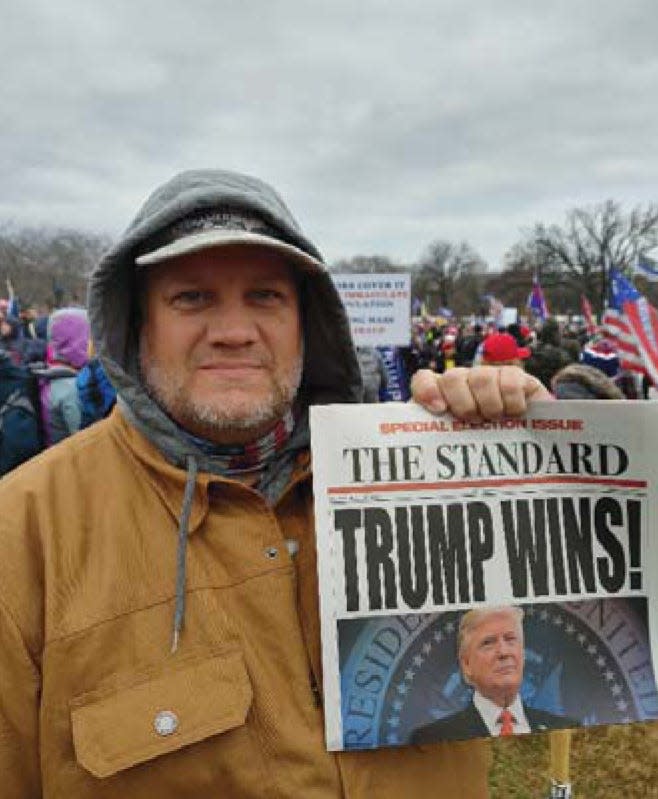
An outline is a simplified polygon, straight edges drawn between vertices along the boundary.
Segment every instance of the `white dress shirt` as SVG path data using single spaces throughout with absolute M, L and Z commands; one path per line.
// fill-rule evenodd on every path
M 491 736 L 499 736 L 501 731 L 501 725 L 498 720 L 503 709 L 489 699 L 485 697 L 476 690 L 473 695 L 473 702 L 476 708 L 479 712 Z M 522 734 L 531 732 L 530 727 L 523 708 L 521 697 L 518 693 L 514 700 L 508 707 L 514 717 L 513 726 L 514 734 Z

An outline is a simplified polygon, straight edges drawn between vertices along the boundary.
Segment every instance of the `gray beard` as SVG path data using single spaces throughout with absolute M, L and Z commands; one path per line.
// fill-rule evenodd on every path
M 292 370 L 281 378 L 274 378 L 269 394 L 251 406 L 248 414 L 236 412 L 234 408 L 213 402 L 198 402 L 184 390 L 184 379 L 150 358 L 144 337 L 140 342 L 140 367 L 145 387 L 148 393 L 163 410 L 185 429 L 208 440 L 216 440 L 224 436 L 229 437 L 232 432 L 244 434 L 251 430 L 258 431 L 273 425 L 289 411 L 296 397 L 301 383 L 303 364 L 303 354 Z

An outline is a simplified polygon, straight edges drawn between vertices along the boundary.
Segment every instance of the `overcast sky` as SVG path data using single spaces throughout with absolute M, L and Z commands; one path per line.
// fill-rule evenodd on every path
M 258 0 L 0 0 L 0 111 L 0 222 L 67 226 L 118 235 L 151 189 L 182 169 L 210 166 L 245 171 L 273 183 L 329 261 L 358 254 L 381 254 L 403 262 L 415 261 L 432 239 L 466 240 L 494 267 L 534 221 L 561 222 L 568 208 L 616 198 L 627 207 L 658 201 L 658 5 L 655 0 L 602 0 L 455 2 L 448 0 Z

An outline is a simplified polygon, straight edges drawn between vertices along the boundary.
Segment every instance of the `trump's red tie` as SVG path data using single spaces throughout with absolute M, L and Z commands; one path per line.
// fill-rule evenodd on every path
M 504 708 L 501 712 L 498 718 L 498 723 L 501 725 L 500 736 L 508 736 L 514 734 L 513 724 L 515 719 L 512 713 L 508 708 Z

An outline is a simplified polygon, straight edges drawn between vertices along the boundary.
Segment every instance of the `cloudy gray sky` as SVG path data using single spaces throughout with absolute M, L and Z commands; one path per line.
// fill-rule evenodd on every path
M 272 182 L 329 261 L 357 254 L 382 254 L 404 262 L 414 261 L 432 239 L 468 240 L 495 269 L 522 229 L 537 221 L 561 221 L 568 207 L 615 198 L 627 206 L 658 201 L 658 6 L 654 0 L 459 1 L 445 0 L 235 0 L 0 0 L 2 79 L 0 83 L 0 222 L 64 225 L 118 235 L 149 191 L 181 169 L 209 166 L 243 170 Z

